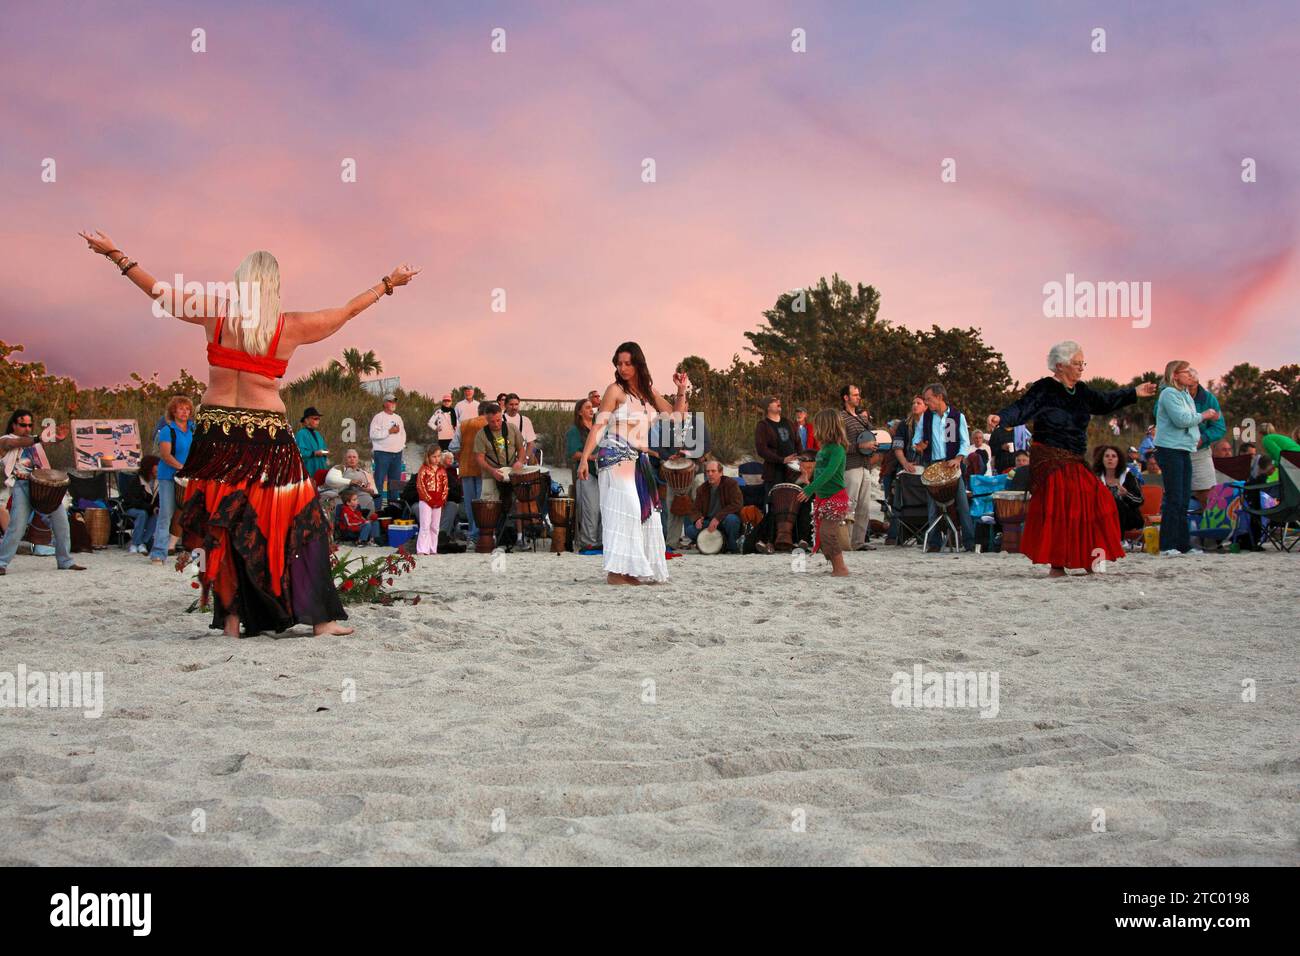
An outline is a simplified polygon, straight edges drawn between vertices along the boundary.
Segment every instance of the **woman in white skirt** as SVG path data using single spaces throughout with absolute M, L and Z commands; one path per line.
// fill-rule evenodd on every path
M 604 564 L 608 584 L 635 584 L 667 581 L 668 573 L 656 477 L 647 452 L 650 442 L 650 430 L 658 412 L 680 416 L 686 413 L 687 376 L 679 371 L 672 376 L 677 390 L 673 407 L 655 391 L 642 349 L 633 341 L 620 344 L 613 357 L 616 379 L 605 391 L 578 463 L 578 479 L 587 479 L 592 451 L 597 453 Z

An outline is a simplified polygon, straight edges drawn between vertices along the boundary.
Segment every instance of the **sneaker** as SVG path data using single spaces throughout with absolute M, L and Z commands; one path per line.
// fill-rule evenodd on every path
M 1203 555 L 1207 552 L 1200 548 L 1192 548 L 1183 553 L 1190 555 Z
M 1182 556 L 1183 552 L 1173 549 L 1169 549 L 1160 552 L 1160 556 L 1168 558 L 1171 557 L 1177 557 Z

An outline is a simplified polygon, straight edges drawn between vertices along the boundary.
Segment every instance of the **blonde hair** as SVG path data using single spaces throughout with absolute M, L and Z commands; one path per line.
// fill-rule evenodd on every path
M 280 276 L 278 262 L 270 252 L 260 250 L 247 255 L 235 271 L 232 293 L 225 322 L 228 333 L 239 337 L 243 351 L 253 355 L 265 355 L 277 328 L 280 312 Z M 240 300 L 240 293 L 246 291 L 250 301 Z M 255 318 L 256 322 L 245 327 L 245 322 L 251 322 Z
M 816 413 L 813 419 L 814 432 L 819 443 L 823 445 L 837 443 L 843 446 L 847 446 L 847 438 L 840 412 L 835 409 L 823 408 Z
M 1163 379 L 1165 384 L 1178 388 L 1173 378 L 1178 372 L 1191 367 L 1191 362 L 1184 360 L 1174 360 L 1167 363 L 1165 370 Z

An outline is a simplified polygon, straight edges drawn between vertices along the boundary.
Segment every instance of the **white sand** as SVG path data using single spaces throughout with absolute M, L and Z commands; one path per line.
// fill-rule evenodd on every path
M 70 710 L 0 709 L 0 864 L 714 863 L 719 864 L 1086 864 L 1296 863 L 1298 826 L 1297 555 L 1270 554 L 1176 559 L 1128 558 L 1093 580 L 1047 581 L 1018 556 L 942 557 L 884 550 L 850 556 L 851 579 L 831 580 L 820 557 L 796 576 L 787 557 L 688 557 L 669 563 L 674 579 L 666 587 L 606 588 L 595 557 L 510 554 L 497 574 L 485 555 L 431 557 L 402 582 L 439 593 L 419 605 L 355 610 L 358 636 L 228 639 L 206 628 L 207 615 L 181 613 L 194 594 L 180 576 L 115 550 L 85 557 L 87 573 L 53 573 L 53 558 L 18 557 L 0 584 L 0 670 L 104 670 L 106 704 L 100 720 Z M 999 713 L 892 707 L 891 675 L 920 663 L 927 669 L 999 672 Z M 1256 702 L 1241 701 L 1244 678 L 1256 680 Z M 1106 833 L 1092 831 L 1094 807 L 1106 811 Z M 340 700 L 344 680 L 356 681 L 356 703 Z M 194 810 L 205 811 L 206 832 L 193 833 Z M 645 680 L 654 680 L 656 703 L 642 702 Z M 803 810 L 806 832 L 793 831 L 794 810 Z

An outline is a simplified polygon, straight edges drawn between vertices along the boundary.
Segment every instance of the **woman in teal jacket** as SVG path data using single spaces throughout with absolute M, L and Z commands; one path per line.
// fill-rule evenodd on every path
M 318 469 L 328 469 L 328 451 L 327 444 L 319 429 L 321 417 L 315 406 L 306 408 L 300 422 L 303 426 L 295 433 L 296 443 L 303 459 L 309 475 L 314 475 Z
M 1191 498 L 1191 456 L 1200 442 L 1200 422 L 1217 419 L 1219 413 L 1211 408 L 1199 413 L 1189 389 L 1197 381 L 1188 361 L 1176 360 L 1167 364 L 1162 388 L 1156 406 L 1156 427 L 1155 454 L 1163 475 L 1164 489 L 1160 535 L 1161 554 L 1170 557 L 1187 553 L 1202 554 L 1201 549 L 1192 549 L 1187 514 Z

